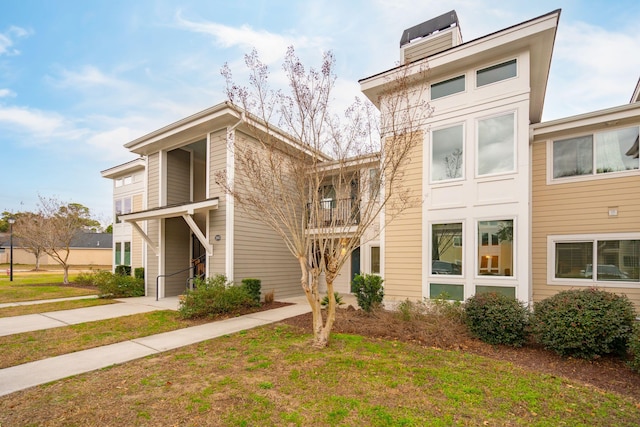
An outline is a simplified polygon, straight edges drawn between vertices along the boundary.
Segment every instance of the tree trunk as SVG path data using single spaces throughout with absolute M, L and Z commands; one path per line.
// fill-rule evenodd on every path
M 35 259 L 36 257 L 35 266 L 35 271 L 39 271 L 40 269 L 40 253 L 39 251 L 35 253 Z
M 329 342 L 329 339 L 332 328 L 335 321 L 336 311 L 336 304 L 334 292 L 334 287 L 333 283 L 335 278 L 333 274 L 326 274 L 326 283 L 327 287 L 328 303 L 326 315 L 326 319 L 317 332 L 314 332 L 314 337 L 313 346 L 317 348 L 323 348 L 327 346 Z M 320 315 L 320 320 L 322 323 L 322 318 Z
M 68 285 L 69 283 L 69 265 L 65 265 L 67 264 L 63 265 L 64 272 L 63 277 L 63 284 Z

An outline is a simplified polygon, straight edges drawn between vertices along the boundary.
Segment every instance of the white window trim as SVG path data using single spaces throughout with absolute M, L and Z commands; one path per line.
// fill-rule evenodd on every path
M 502 60 L 486 65 L 481 66 L 476 68 L 473 72 L 474 79 L 474 88 L 477 90 L 492 86 L 504 82 L 516 79 L 519 77 L 520 64 L 519 63 L 518 57 L 514 57 Z M 514 59 L 516 62 L 516 75 L 512 77 L 484 85 L 478 86 L 477 72 L 482 70 L 513 61 Z
M 518 172 L 518 112 L 516 108 L 512 110 L 502 111 L 501 112 L 476 118 L 475 121 L 475 179 L 481 179 L 500 176 L 513 174 Z M 514 125 L 513 140 L 513 169 L 509 171 L 505 171 L 488 174 L 479 175 L 479 122 L 491 118 L 509 115 L 509 114 L 513 114 Z
M 445 221 L 434 221 L 428 223 L 428 242 L 426 251 L 428 260 L 427 267 L 427 273 L 430 279 L 429 284 L 435 280 L 432 279 L 437 279 L 436 282 L 446 284 L 461 284 L 461 280 L 465 279 L 465 273 L 467 261 L 464 259 L 468 257 L 466 253 L 467 250 L 465 237 L 466 233 L 466 222 L 462 219 L 453 219 Z M 454 224 L 462 224 L 461 236 L 462 240 L 462 254 L 461 275 L 432 274 L 432 253 L 433 231 L 433 225 Z
M 551 139 L 547 140 L 546 148 L 547 166 L 547 184 L 552 185 L 595 180 L 608 179 L 629 176 L 635 176 L 640 175 L 640 169 L 630 170 L 602 173 L 597 173 L 595 164 L 597 161 L 595 153 L 596 149 L 595 146 L 596 144 L 595 135 L 604 131 L 613 131 L 633 127 L 635 126 L 622 126 L 614 128 L 601 129 L 588 133 L 574 133 L 562 136 L 556 139 Z M 553 177 L 553 145 L 554 141 L 576 138 L 589 135 L 593 135 L 593 170 L 591 174 L 556 178 Z
M 466 159 L 467 155 L 466 138 L 466 122 L 458 122 L 437 127 L 430 130 L 429 135 L 430 140 L 429 147 L 429 168 L 428 179 L 430 185 L 434 185 L 447 184 L 464 181 L 466 178 L 466 170 L 467 164 Z M 459 178 L 455 178 L 439 180 L 433 180 L 432 174 L 433 152 L 434 139 L 433 134 L 434 131 L 442 130 L 455 127 L 462 125 L 462 176 Z
M 508 215 L 503 216 L 482 218 L 476 218 L 474 232 L 474 242 L 475 244 L 473 249 L 474 259 L 474 271 L 473 276 L 475 281 L 479 280 L 480 282 L 474 284 L 474 288 L 479 285 L 482 286 L 505 286 L 510 287 L 515 286 L 517 296 L 518 282 L 517 262 L 518 230 L 517 217 Z M 513 222 L 512 260 L 512 272 L 511 276 L 487 275 L 479 275 L 479 255 L 478 250 L 480 242 L 479 240 L 478 233 L 479 222 L 494 221 L 507 221 L 510 220 Z M 506 281 L 511 282 L 508 284 L 505 283 L 501 284 L 497 283 L 496 281 Z M 484 281 L 491 282 L 491 284 L 482 282 Z
M 598 281 L 594 275 L 591 280 L 587 279 L 555 278 L 555 243 L 586 242 L 600 240 L 640 240 L 640 233 L 595 233 L 593 234 L 555 235 L 547 235 L 547 284 L 559 286 L 575 286 L 590 287 L 613 288 L 621 288 L 640 287 L 640 282 L 609 281 Z M 597 265 L 597 250 L 594 246 L 592 264 Z
M 365 272 L 367 274 L 374 274 L 380 276 L 382 275 L 382 247 L 379 241 L 372 241 L 367 243 L 364 247 L 361 247 L 361 252 L 364 248 L 364 254 L 361 254 L 361 272 Z M 374 247 L 380 248 L 380 272 L 374 273 L 372 270 L 372 261 L 371 263 L 372 249 Z M 364 260 L 362 257 L 364 255 Z

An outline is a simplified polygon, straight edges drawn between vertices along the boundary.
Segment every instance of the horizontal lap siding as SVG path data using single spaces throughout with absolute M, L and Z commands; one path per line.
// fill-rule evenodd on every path
M 532 272 L 534 301 L 539 301 L 569 287 L 547 284 L 547 235 L 619 233 L 640 232 L 640 198 L 637 193 L 640 188 L 640 176 L 615 177 L 613 174 L 605 178 L 576 182 L 546 185 L 546 145 L 543 141 L 533 144 L 532 181 Z M 614 292 L 627 294 L 640 309 L 640 285 L 632 288 L 611 287 L 606 289 Z M 618 208 L 618 217 L 609 217 L 608 212 L 610 207 Z
M 236 205 L 234 219 L 234 278 L 238 283 L 244 278 L 257 278 L 261 280 L 263 294 L 273 290 L 276 298 L 284 298 L 303 294 L 300 281 L 301 273 L 298 261 L 287 248 L 282 238 L 268 226 L 260 221 L 250 218 L 241 207 Z M 236 144 L 250 144 L 254 142 L 247 135 L 236 133 Z M 236 174 L 240 173 L 236 169 Z
M 392 300 L 411 299 L 422 299 L 422 205 L 418 204 L 405 210 L 387 225 L 384 236 L 384 261 L 385 297 Z M 418 202 L 422 193 L 422 142 L 412 149 L 410 157 L 411 161 L 406 167 L 402 182 L 398 184 L 401 188 L 410 189 Z M 388 215 L 392 214 L 391 209 L 393 201 L 388 204 Z
M 142 238 L 136 230 L 132 230 L 131 255 L 131 264 L 133 268 L 135 268 L 143 266 L 142 251 L 143 242 Z M 140 194 L 133 196 L 133 212 L 137 212 L 143 210 L 143 196 Z
M 159 153 L 155 153 L 148 156 L 147 179 L 147 208 L 154 208 L 159 206 Z M 147 260 L 145 272 L 145 277 L 148 296 L 156 296 L 156 281 L 158 274 L 158 257 L 152 250 L 147 250 Z M 156 245 L 159 240 L 159 220 L 151 220 L 146 223 L 147 229 L 147 234 Z
M 224 192 L 215 182 L 215 173 L 226 169 L 227 155 L 226 130 L 210 134 L 209 183 L 209 197 L 212 198 L 218 197 L 218 208 L 214 210 L 210 211 L 209 234 L 209 240 L 213 246 L 213 257 L 209 258 L 210 265 L 209 270 L 210 277 L 216 274 L 223 274 L 228 275 L 225 269 L 225 260 L 226 252 L 225 243 L 228 236 L 226 236 L 226 196 Z M 220 240 L 216 241 L 214 237 L 218 235 L 222 236 Z

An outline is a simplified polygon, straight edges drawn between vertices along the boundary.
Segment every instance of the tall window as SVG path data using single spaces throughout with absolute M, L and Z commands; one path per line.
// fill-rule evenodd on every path
M 639 128 L 635 126 L 627 128 L 603 132 L 566 139 L 553 141 L 553 178 L 559 178 L 577 176 L 609 173 L 639 169 L 638 142 Z
M 513 276 L 513 240 L 514 234 L 513 225 L 513 220 L 499 220 L 495 221 L 478 221 L 478 246 L 477 250 L 478 262 L 478 275 Z
M 370 168 L 369 171 L 369 196 L 373 199 L 377 199 L 379 195 L 381 182 L 380 179 L 380 170 L 376 168 Z
M 455 126 L 432 131 L 431 158 L 431 179 L 433 182 L 463 178 L 464 166 L 463 137 L 464 126 L 461 124 Z
M 477 169 L 478 175 L 485 175 L 515 171 L 515 112 L 503 115 L 489 118 L 478 121 L 478 152 Z
M 127 197 L 122 199 L 115 199 L 115 222 L 120 224 L 121 220 L 117 216 L 127 214 L 132 212 L 132 201 L 131 197 Z
M 131 265 L 131 242 L 115 242 L 114 265 Z
M 371 274 L 380 274 L 380 264 L 381 266 L 380 257 L 380 247 L 378 246 L 372 246 L 370 256 L 371 254 Z
M 640 282 L 640 240 L 586 238 L 581 241 L 577 239 L 573 240 L 568 236 L 564 242 L 561 237 L 554 242 L 554 277 L 558 279 L 579 279 L 591 283 L 595 281 L 600 282 Z
M 433 224 L 431 240 L 432 242 L 432 255 L 431 274 L 462 275 L 463 256 L 462 229 L 462 223 L 448 223 L 444 224 Z
M 509 61 L 489 67 L 477 71 L 477 87 L 479 87 L 517 76 L 517 61 L 514 59 Z
M 431 100 L 433 100 L 457 93 L 465 91 L 465 76 L 463 75 L 437 83 L 431 85 Z

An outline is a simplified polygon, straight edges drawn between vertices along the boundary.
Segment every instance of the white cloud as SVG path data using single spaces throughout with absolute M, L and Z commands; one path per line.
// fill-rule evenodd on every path
M 125 126 L 121 126 L 104 132 L 97 132 L 87 139 L 88 144 L 89 144 L 100 153 L 101 159 L 116 162 L 122 162 L 130 159 L 133 155 L 123 147 L 123 144 L 133 139 L 141 133 L 139 130 L 134 130 Z
M 38 137 L 43 137 L 50 136 L 64 128 L 64 119 L 59 115 L 26 108 L 16 107 L 9 107 L 5 108 L 0 108 L 0 127 L 3 123 L 8 125 L 8 129 L 17 127 L 18 129 Z
M 86 65 L 77 70 L 72 70 L 62 69 L 60 73 L 60 78 L 55 83 L 62 87 L 72 87 L 85 88 L 96 87 L 119 88 L 123 88 L 128 85 L 125 82 L 113 77 L 107 75 L 95 66 L 90 65 Z
M 305 48 L 322 46 L 326 42 L 327 38 L 311 38 L 303 36 L 274 34 L 264 30 L 256 30 L 246 24 L 239 27 L 233 27 L 213 22 L 199 22 L 191 21 L 182 17 L 179 10 L 175 17 L 179 27 L 190 31 L 209 35 L 213 37 L 218 46 L 224 48 L 239 47 L 244 51 L 248 52 L 254 48 L 259 52 L 262 61 L 268 64 L 271 64 L 281 59 L 284 55 L 288 46 L 296 46 L 296 48 Z
M 12 91 L 8 89 L 0 89 L 0 98 L 7 97 L 14 97 L 16 96 L 15 92 Z
M 2 33 L 0 33 L 0 55 L 16 55 L 20 54 L 20 51 L 14 47 L 15 39 L 26 37 L 31 34 L 31 32 L 23 28 L 15 26 L 11 26 L 9 29 Z

